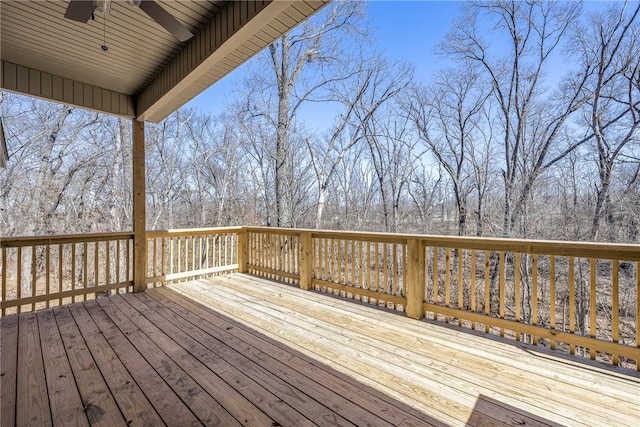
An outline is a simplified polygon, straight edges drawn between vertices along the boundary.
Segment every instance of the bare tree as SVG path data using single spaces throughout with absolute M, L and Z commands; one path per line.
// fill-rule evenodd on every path
M 472 2 L 467 5 L 464 19 L 459 22 L 440 48 L 442 52 L 460 60 L 475 64 L 491 85 L 500 115 L 504 160 L 502 173 L 504 184 L 503 235 L 511 236 L 519 218 L 525 212 L 527 201 L 537 178 L 563 155 L 549 161 L 554 146 L 558 144 L 562 129 L 574 112 L 588 100 L 583 88 L 586 77 L 585 72 L 574 82 L 564 84 L 558 94 L 551 96 L 545 89 L 545 76 L 552 56 L 565 40 L 581 9 L 580 3 L 565 3 L 544 1 L 512 2 L 499 0 L 490 2 Z M 482 35 L 488 30 L 481 23 L 494 27 L 492 37 L 506 37 L 510 47 L 506 57 L 491 55 L 490 41 Z
M 299 181 L 288 166 L 293 163 L 290 154 L 292 144 L 291 140 L 297 114 L 306 103 L 321 101 L 326 97 L 325 89 L 332 83 L 349 78 L 358 71 L 353 69 L 344 39 L 350 34 L 359 33 L 356 23 L 362 16 L 363 4 L 359 2 L 336 1 L 329 5 L 318 17 L 305 21 L 298 29 L 290 31 L 270 45 L 267 52 L 246 83 L 247 95 L 246 113 L 248 117 L 262 120 L 273 129 L 275 143 L 273 149 L 276 216 L 275 224 L 279 226 L 291 226 L 293 222 L 293 201 L 286 195 L 292 193 L 291 185 Z M 264 70 L 265 66 L 273 72 L 269 75 L 265 75 Z
M 584 67 L 593 66 L 593 71 L 589 76 L 587 84 L 593 96 L 584 110 L 585 119 L 596 147 L 599 182 L 596 187 L 596 198 L 589 238 L 595 240 L 600 239 L 601 223 L 603 218 L 613 228 L 614 217 L 610 192 L 614 171 L 619 162 L 640 140 L 640 54 L 640 3 L 628 4 L 623 5 L 613 4 L 604 14 L 592 15 L 588 26 L 576 32 L 573 45 L 584 62 Z M 615 238 L 613 232 L 609 238 Z
M 347 151 L 362 141 L 367 122 L 372 119 L 380 108 L 406 88 L 412 78 L 412 69 L 406 65 L 402 65 L 386 62 L 380 58 L 375 56 L 367 60 L 362 59 L 358 65 L 360 69 L 351 79 L 341 81 L 333 91 L 335 99 L 343 105 L 343 109 L 336 119 L 335 129 L 325 138 L 306 139 L 317 182 L 318 200 L 315 224 L 316 228 L 320 228 L 325 207 L 329 185 Z
M 461 236 L 466 234 L 468 205 L 466 200 L 473 189 L 473 181 L 479 169 L 474 171 L 471 163 L 475 143 L 475 134 L 480 126 L 479 121 L 486 100 L 490 93 L 472 67 L 471 72 L 467 66 L 456 70 L 443 70 L 437 76 L 434 86 L 429 88 L 414 88 L 410 103 L 405 107 L 420 138 L 449 177 L 457 210 L 457 234 Z

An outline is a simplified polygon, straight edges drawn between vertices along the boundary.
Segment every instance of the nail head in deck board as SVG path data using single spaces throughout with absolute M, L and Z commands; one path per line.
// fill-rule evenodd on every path
M 0 425 L 5 426 L 11 426 L 15 424 L 16 384 L 17 361 L 18 341 L 18 325 L 19 315 L 0 316 L 0 395 L 3 397 L 0 400 Z
M 402 421 L 419 425 L 426 422 L 407 414 L 407 408 L 400 410 L 362 388 L 362 385 L 354 386 L 328 367 L 311 363 L 304 355 L 279 343 L 272 342 L 265 336 L 238 323 L 234 323 L 223 316 L 210 310 L 206 310 L 174 293 L 162 292 L 163 293 L 149 292 L 137 297 L 157 313 L 165 313 L 169 310 L 176 315 L 170 319 L 178 326 L 186 321 L 258 364 L 274 372 L 278 372 L 281 379 L 298 383 L 306 393 L 351 421 L 361 425 L 373 416 L 381 418 L 374 425 L 380 425 L 382 420 L 398 426 Z M 345 406 L 345 414 L 337 410 L 333 402 L 340 405 L 351 403 L 359 406 L 357 408 Z M 370 415 L 362 416 L 360 407 Z M 363 417 L 354 421 L 354 415 Z M 178 299 L 183 306 L 178 304 Z M 331 392 L 326 392 L 325 387 Z
M 90 426 L 87 417 L 84 411 L 84 407 L 79 395 L 60 335 L 51 308 L 37 312 L 45 373 L 52 418 L 55 425 Z
M 89 314 L 133 378 L 152 404 L 157 412 L 167 425 L 193 425 L 198 423 L 197 418 L 178 397 L 128 340 L 96 302 L 93 300 L 83 303 Z
M 176 355 L 166 349 L 163 343 L 180 347 L 168 339 L 164 339 L 156 334 L 153 338 L 149 336 L 132 321 L 134 317 L 139 320 L 144 319 L 136 310 L 127 310 L 121 296 L 114 296 L 108 302 L 104 298 L 97 300 L 99 304 L 114 323 L 126 336 L 131 343 L 167 383 L 171 388 L 200 420 L 207 425 L 238 425 L 235 420 L 173 360 Z M 184 358 L 191 357 L 185 350 L 177 357 Z M 121 307 L 128 311 L 122 311 Z
M 93 358 L 121 411 L 127 421 L 134 425 L 162 425 L 162 420 L 105 338 L 85 308 L 81 303 L 77 303 L 67 306 L 89 349 Z
M 89 349 L 68 308 L 64 306 L 52 308 L 70 366 L 74 376 L 80 396 L 85 407 L 87 416 L 92 427 L 97 426 L 111 427 L 128 425 L 97 366 L 97 362 L 93 358 Z
M 34 312 L 20 314 L 19 324 L 17 378 L 16 421 L 16 425 L 30 425 L 47 426 L 52 424 L 43 363 L 37 320 Z

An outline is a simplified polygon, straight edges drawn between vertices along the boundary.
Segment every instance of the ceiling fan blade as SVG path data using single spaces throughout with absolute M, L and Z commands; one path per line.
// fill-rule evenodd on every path
M 92 0 L 71 0 L 66 10 L 64 17 L 78 22 L 87 23 L 91 17 L 96 8 L 96 3 Z
M 182 42 L 189 40 L 194 35 L 186 28 L 173 16 L 153 0 L 142 0 L 139 6 L 145 13 L 170 33 Z

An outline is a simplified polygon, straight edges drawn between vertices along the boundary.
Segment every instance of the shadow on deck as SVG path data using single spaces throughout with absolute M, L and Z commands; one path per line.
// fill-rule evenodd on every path
M 414 321 L 401 316 L 241 274 L 183 283 L 135 294 L 126 294 L 2 318 L 2 425 L 171 425 L 250 425 L 263 426 L 342 425 L 397 426 L 452 425 L 637 425 L 640 420 L 640 382 L 634 376 L 611 372 L 594 366 L 570 364 L 565 360 L 430 323 Z

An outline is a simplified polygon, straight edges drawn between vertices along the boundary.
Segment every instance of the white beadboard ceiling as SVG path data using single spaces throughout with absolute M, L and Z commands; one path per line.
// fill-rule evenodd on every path
M 157 122 L 235 68 L 269 43 L 323 6 L 329 0 L 255 1 L 194 0 L 188 1 L 157 0 L 159 4 L 173 15 L 196 36 L 182 44 L 138 8 L 131 6 L 124 1 L 113 0 L 109 15 L 98 14 L 86 24 L 63 18 L 69 1 L 55 0 L 1 0 L 0 5 L 0 54 L 5 70 L 2 80 L 2 88 L 108 112 Z M 69 88 L 76 88 L 76 94 L 65 94 L 63 89 L 40 93 L 44 76 L 55 76 Z M 89 92 L 96 94 L 96 87 L 104 98 L 119 99 L 127 108 L 115 109 L 86 98 Z M 107 52 L 102 50 L 105 23 Z M 84 88 L 84 96 L 78 94 L 78 88 Z M 20 73 L 30 73 L 29 78 Z

